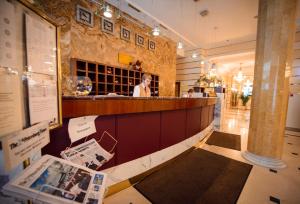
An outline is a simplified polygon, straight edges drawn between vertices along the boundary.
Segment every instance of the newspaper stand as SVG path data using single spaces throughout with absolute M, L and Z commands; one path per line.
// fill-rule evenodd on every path
M 14 199 L 13 203 L 17 201 L 21 203 L 27 202 L 30 203 L 67 203 L 71 204 L 76 203 L 98 203 L 98 204 L 102 203 L 106 190 L 106 173 L 98 172 L 95 171 L 66 160 L 61 159 L 50 155 L 44 155 L 40 160 L 33 164 L 32 169 L 27 169 L 25 173 L 3 187 L 3 194 Z M 86 174 L 87 181 L 80 184 L 81 180 L 78 178 L 84 178 L 80 174 Z M 58 169 L 53 166 L 54 162 L 58 162 L 61 166 Z M 53 175 L 51 172 L 57 177 L 53 177 L 49 180 L 47 180 L 49 176 Z M 71 178 L 64 175 L 71 173 Z M 49 172 L 51 167 L 56 168 Z M 53 184 L 53 178 L 57 178 L 56 179 Z M 97 190 L 95 190 L 95 186 L 98 186 Z M 72 183 L 68 182 L 69 180 L 73 181 Z M 85 187 L 81 186 L 85 184 Z M 62 176 L 55 175 L 59 174 Z M 77 176 L 74 180 L 72 179 Z
M 100 138 L 101 139 L 96 140 L 96 141 L 100 147 L 101 148 L 105 151 L 106 151 L 113 155 L 112 156 L 110 159 L 112 158 L 114 154 L 113 151 L 114 151 L 116 146 L 118 142 L 106 129 L 102 134 Z M 102 140 L 105 135 L 109 136 L 114 142 L 111 149 L 108 151 L 103 148 L 100 144 Z M 79 154 L 84 155 L 84 157 L 88 158 L 92 158 L 90 156 L 82 152 L 80 152 L 74 149 L 71 150 Z M 76 147 L 76 146 L 72 147 L 73 143 L 73 141 L 68 148 L 67 146 L 66 149 L 61 152 L 61 155 L 66 151 L 72 148 Z M 101 166 L 105 163 L 109 161 L 110 160 L 106 160 L 105 162 L 98 166 L 95 170 L 98 171 Z M 88 140 L 88 139 L 90 135 L 86 137 L 83 143 L 82 144 L 90 140 Z M 91 163 L 86 167 L 90 168 Z M 78 146 L 80 145 L 76 145 Z
M 39 197 L 42 192 L 42 190 L 44 186 L 46 187 L 50 187 L 49 185 L 44 185 L 38 192 L 36 195 L 37 196 L 32 197 L 32 199 L 30 199 L 28 203 L 33 204 L 37 202 L 38 203 L 45 203 L 41 200 L 38 200 Z M 75 201 L 76 196 L 74 194 L 74 197 L 71 201 L 71 198 L 68 203 L 79 203 Z M 70 191 L 64 191 L 64 193 L 68 193 L 69 195 L 73 195 Z M 61 191 L 61 189 L 58 189 L 51 186 L 52 187 L 51 188 Z M 105 194 L 107 192 L 106 188 L 105 190 Z M 27 198 L 26 200 L 28 201 Z

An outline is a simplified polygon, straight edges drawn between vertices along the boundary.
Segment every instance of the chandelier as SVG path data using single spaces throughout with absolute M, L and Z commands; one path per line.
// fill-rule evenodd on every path
M 238 73 L 235 77 L 234 75 L 234 79 L 240 83 L 241 82 L 245 79 L 245 77 L 242 72 L 241 65 L 243 63 L 240 63 L 240 68 Z
M 213 61 L 211 67 L 209 71 L 209 75 L 212 77 L 215 77 L 217 75 L 216 72 L 216 65 Z

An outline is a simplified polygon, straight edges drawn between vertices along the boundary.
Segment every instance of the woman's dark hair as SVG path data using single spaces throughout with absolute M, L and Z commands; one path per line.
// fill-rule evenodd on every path
M 193 93 L 195 91 L 193 89 L 189 89 L 188 92 L 189 93 Z

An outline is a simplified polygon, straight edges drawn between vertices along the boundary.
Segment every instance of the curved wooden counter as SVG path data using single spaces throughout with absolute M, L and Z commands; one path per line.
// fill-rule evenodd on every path
M 163 111 L 185 109 L 195 108 L 200 107 L 214 105 L 216 102 L 216 98 L 185 98 L 157 97 L 145 98 L 123 97 L 89 96 L 87 97 L 64 97 L 62 102 L 63 116 L 64 118 L 85 116 L 88 115 L 111 115 L 122 114 L 139 113 L 146 112 Z
M 68 133 L 68 123 L 70 118 L 91 115 L 100 115 L 96 118 L 95 123 L 97 132 L 89 137 L 98 140 L 106 129 L 118 142 L 115 151 L 115 156 L 102 168 L 106 168 L 124 163 L 158 151 L 181 142 L 197 134 L 210 125 L 213 120 L 214 106 L 216 102 L 216 98 L 144 98 L 122 97 L 68 97 L 63 99 L 62 103 L 63 111 L 63 127 L 51 131 L 50 138 L 50 143 L 42 150 L 43 154 L 49 154 L 59 157 L 60 152 L 71 144 Z M 107 137 L 100 144 L 106 149 L 110 149 L 112 145 L 112 140 Z M 72 145 L 82 143 L 84 139 Z

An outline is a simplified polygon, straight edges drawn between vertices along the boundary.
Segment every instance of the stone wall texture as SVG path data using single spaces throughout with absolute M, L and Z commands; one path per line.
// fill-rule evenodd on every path
M 95 12 L 97 10 L 96 5 L 84 0 L 36 0 L 35 6 L 56 22 L 61 28 L 61 36 L 60 40 L 62 67 L 62 72 L 63 82 L 70 74 L 70 58 L 77 58 L 117 66 L 126 67 L 126 65 L 119 64 L 118 59 L 119 52 L 129 54 L 136 60 L 141 60 L 143 71 L 155 74 L 160 76 L 160 82 L 159 86 L 160 96 L 175 96 L 176 65 L 176 43 L 163 36 L 155 37 L 150 34 L 151 28 L 131 22 L 124 18 L 112 19 L 115 24 L 115 30 L 113 35 L 101 31 L 101 17 L 94 14 L 94 26 L 92 27 L 78 23 L 76 20 L 76 5 L 78 4 Z M 120 39 L 120 28 L 121 24 L 131 30 L 131 42 Z M 138 33 L 145 37 L 146 44 L 145 48 L 135 45 L 135 34 Z M 156 45 L 155 51 L 148 50 L 148 39 L 155 41 Z M 63 83 L 62 87 L 64 91 L 65 84 Z M 144 25 L 140 22 L 139 24 Z

